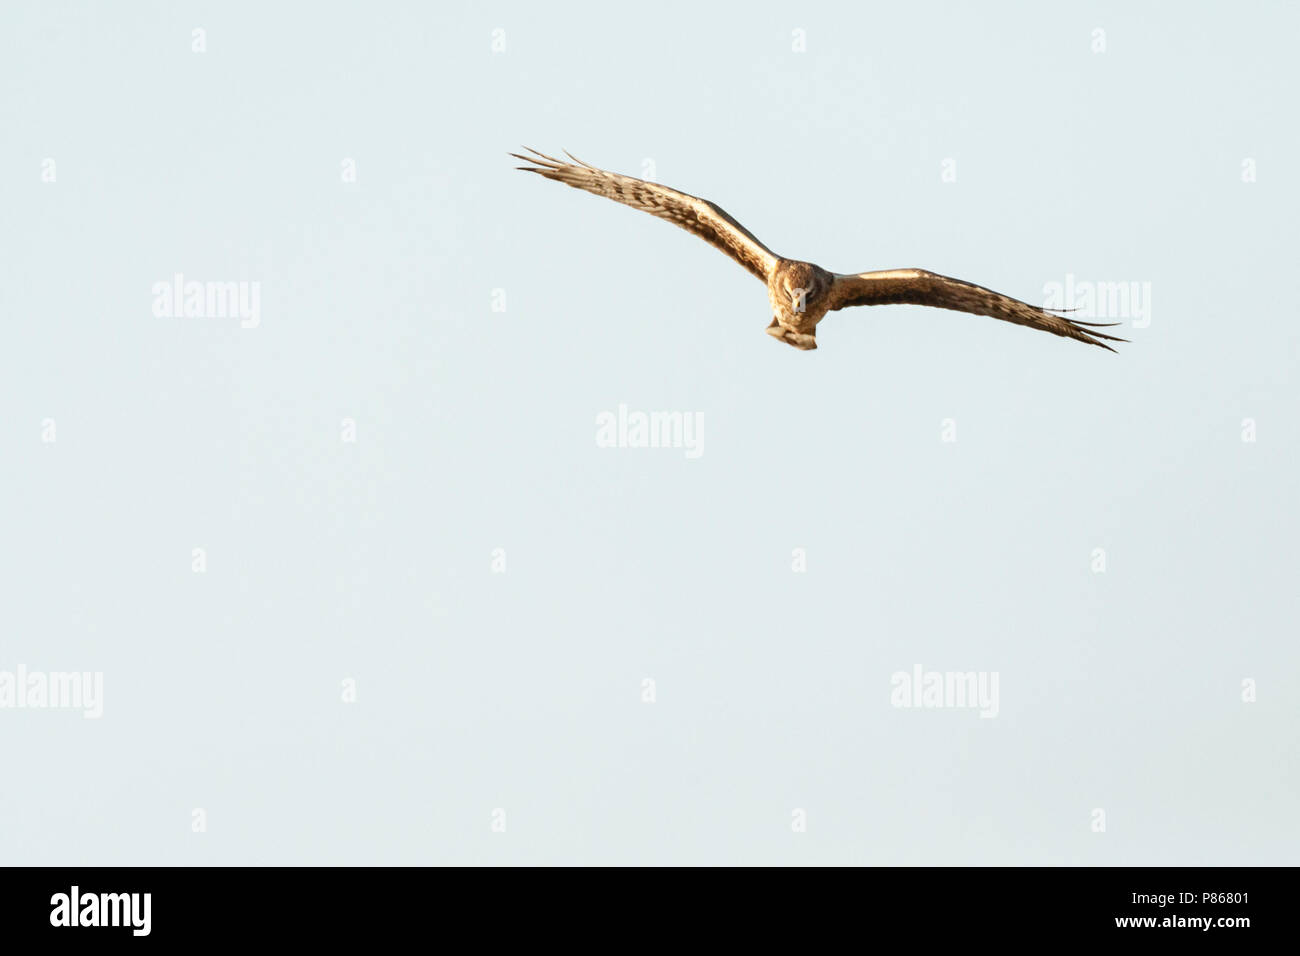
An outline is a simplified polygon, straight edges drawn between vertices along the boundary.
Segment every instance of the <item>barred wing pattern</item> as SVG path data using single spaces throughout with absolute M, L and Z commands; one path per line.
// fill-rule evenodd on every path
M 919 269 L 901 269 L 835 276 L 829 309 L 836 310 L 862 305 L 911 304 L 941 308 L 991 317 L 1070 338 L 1113 351 L 1104 341 L 1128 341 L 1096 330 L 1119 323 L 1085 323 L 1028 304 L 977 285 Z
M 779 258 L 752 234 L 716 204 L 659 184 L 609 172 L 587 164 L 566 153 L 573 162 L 568 163 L 527 148 L 532 157 L 513 153 L 509 154 L 532 165 L 517 167 L 644 211 L 674 224 L 703 239 L 732 258 L 765 283 Z

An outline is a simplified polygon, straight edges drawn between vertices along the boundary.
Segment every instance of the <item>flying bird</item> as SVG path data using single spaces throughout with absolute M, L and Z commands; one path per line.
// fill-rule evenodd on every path
M 642 210 L 677 225 L 718 248 L 766 284 L 773 315 L 766 333 L 800 350 L 816 350 L 816 326 L 829 312 L 860 305 L 913 304 L 988 316 L 1115 351 L 1105 341 L 1128 341 L 1096 330 L 1119 323 L 1085 323 L 1028 304 L 977 285 L 919 269 L 899 269 L 851 274 L 832 273 L 814 264 L 778 256 L 717 204 L 662 185 L 596 168 L 565 152 L 572 162 L 564 162 L 524 146 L 531 155 L 508 154 L 530 165 L 515 167 Z

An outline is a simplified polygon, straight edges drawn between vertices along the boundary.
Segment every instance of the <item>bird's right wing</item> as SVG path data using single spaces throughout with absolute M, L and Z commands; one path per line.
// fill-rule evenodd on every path
M 714 203 L 658 184 L 602 170 L 571 157 L 574 163 L 567 163 L 529 149 L 533 156 L 511 155 L 533 165 L 518 168 L 642 210 L 676 225 L 703 239 L 732 258 L 765 283 L 778 257 L 745 228 Z
M 1109 324 L 1081 322 L 1028 304 L 977 285 L 918 269 L 902 269 L 849 275 L 836 275 L 831 292 L 831 311 L 859 305 L 912 304 L 942 308 L 991 317 L 1066 337 L 1115 351 L 1103 341 L 1128 341 L 1095 330 Z

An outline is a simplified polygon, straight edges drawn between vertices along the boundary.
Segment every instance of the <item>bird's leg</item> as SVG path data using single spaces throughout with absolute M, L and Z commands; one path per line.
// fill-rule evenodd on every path
M 772 322 L 765 330 L 771 336 L 801 350 L 815 350 L 817 346 L 815 336 L 799 333 L 782 326 L 774 315 Z

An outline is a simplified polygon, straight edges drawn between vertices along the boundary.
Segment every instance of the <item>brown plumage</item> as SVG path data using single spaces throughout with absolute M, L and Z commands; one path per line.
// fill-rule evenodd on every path
M 570 156 L 571 164 L 529 149 L 532 156 L 509 154 L 530 164 L 519 168 L 628 205 L 671 222 L 714 245 L 767 284 L 773 317 L 767 333 L 801 350 L 816 349 L 816 326 L 828 312 L 853 306 L 903 303 L 935 307 L 988 316 L 1112 350 L 1104 341 L 1127 341 L 1095 330 L 1115 324 L 1083 323 L 970 283 L 918 269 L 904 269 L 852 274 L 832 273 L 813 264 L 779 257 L 716 204 L 662 185 L 605 171 Z

